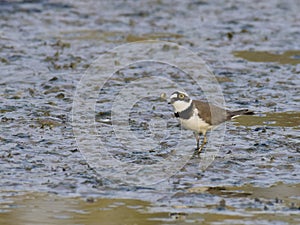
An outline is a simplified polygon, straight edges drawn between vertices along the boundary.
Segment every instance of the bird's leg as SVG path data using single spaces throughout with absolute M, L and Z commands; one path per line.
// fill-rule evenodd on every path
M 194 135 L 196 139 L 197 146 L 196 150 L 198 150 L 200 146 L 199 144 L 200 140 L 200 134 L 196 132 L 194 132 Z
M 203 134 L 204 137 L 201 145 L 200 148 L 198 146 L 198 153 L 199 155 L 207 142 L 207 140 L 206 133 Z

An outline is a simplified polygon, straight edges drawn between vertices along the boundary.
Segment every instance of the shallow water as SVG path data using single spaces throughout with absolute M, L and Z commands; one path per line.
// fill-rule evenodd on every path
M 274 1 L 250 3 L 235 1 L 216 2 L 212 1 L 137 1 L 88 1 L 82 2 L 41 0 L 37 1 L 4 1 L 0 3 L 0 129 L 0 224 L 98 224 L 100 220 L 105 224 L 235 224 L 299 224 L 300 191 L 299 122 L 299 72 L 299 1 Z M 104 86 L 95 86 L 94 138 L 86 136 L 87 143 L 93 151 L 97 151 L 98 141 L 102 141 L 113 160 L 103 171 L 92 168 L 76 142 L 72 120 L 73 101 L 82 77 L 98 57 L 105 55 L 107 50 L 129 42 L 149 39 L 173 42 L 191 50 L 205 60 L 214 74 L 223 93 L 227 109 L 249 108 L 257 113 L 253 116 L 241 116 L 211 132 L 207 148 L 200 157 L 193 157 L 195 141 L 191 132 L 180 129 L 178 122 L 172 115 L 172 109 L 160 95 L 165 92 L 169 94 L 176 89 L 185 89 L 192 97 L 204 99 L 213 96 L 205 79 L 195 81 L 178 66 L 152 62 L 140 62 L 126 66 L 110 76 Z M 113 125 L 123 126 L 112 114 L 113 103 L 120 92 L 128 90 L 139 79 L 144 81 L 135 85 L 141 97 L 131 105 L 128 122 L 129 136 L 115 136 L 119 131 Z M 155 76 L 171 81 L 163 91 L 156 87 L 165 83 L 160 79 L 148 80 L 147 92 L 141 94 L 147 78 Z M 168 44 L 162 46 L 162 53 L 180 50 Z M 185 62 L 181 57 L 170 54 L 178 63 Z M 116 68 L 122 63 L 122 59 L 113 61 Z M 222 104 L 222 98 L 215 97 L 210 99 Z M 116 162 L 123 162 L 124 167 L 117 166 Z M 162 169 L 158 175 L 152 171 Z M 147 170 L 139 169 L 148 164 Z
M 11 224 L 9 220 L 15 224 L 98 224 L 131 224 L 172 224 L 177 223 L 182 224 L 199 224 L 224 223 L 237 224 L 244 223 L 255 224 L 260 223 L 265 224 L 277 222 L 290 224 L 300 222 L 299 209 L 295 204 L 295 197 L 298 193 L 299 185 L 288 185 L 281 183 L 273 185 L 267 189 L 247 185 L 239 187 L 197 187 L 188 189 L 186 195 L 190 198 L 206 200 L 218 197 L 219 202 L 213 203 L 198 203 L 198 205 L 191 205 L 182 202 L 177 205 L 167 205 L 140 200 L 123 198 L 122 199 L 89 197 L 88 198 L 68 197 L 51 194 L 31 192 L 2 193 L 2 200 L 0 204 L 1 215 L 0 220 L 1 224 Z M 175 199 L 179 197 L 180 193 L 176 193 Z M 229 205 L 226 199 L 231 199 Z M 239 205 L 243 206 L 242 210 Z

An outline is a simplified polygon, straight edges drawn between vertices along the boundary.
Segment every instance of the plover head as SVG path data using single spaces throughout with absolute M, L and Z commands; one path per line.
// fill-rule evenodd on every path
M 188 95 L 188 94 L 185 93 L 180 91 L 175 91 L 170 97 L 170 103 L 174 108 L 175 112 L 181 112 L 188 108 L 192 103 L 192 101 Z

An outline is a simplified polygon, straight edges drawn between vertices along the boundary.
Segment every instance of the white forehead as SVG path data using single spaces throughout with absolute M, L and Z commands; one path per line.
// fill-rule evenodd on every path
M 177 94 L 175 93 L 171 95 L 170 98 L 176 98 L 177 96 Z

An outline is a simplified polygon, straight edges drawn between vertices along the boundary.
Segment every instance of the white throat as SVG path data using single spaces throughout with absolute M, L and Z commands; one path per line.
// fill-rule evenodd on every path
M 172 104 L 174 108 L 175 112 L 181 112 L 185 110 L 192 104 L 192 100 L 189 101 L 189 102 L 177 100 L 178 101 L 176 101 Z

